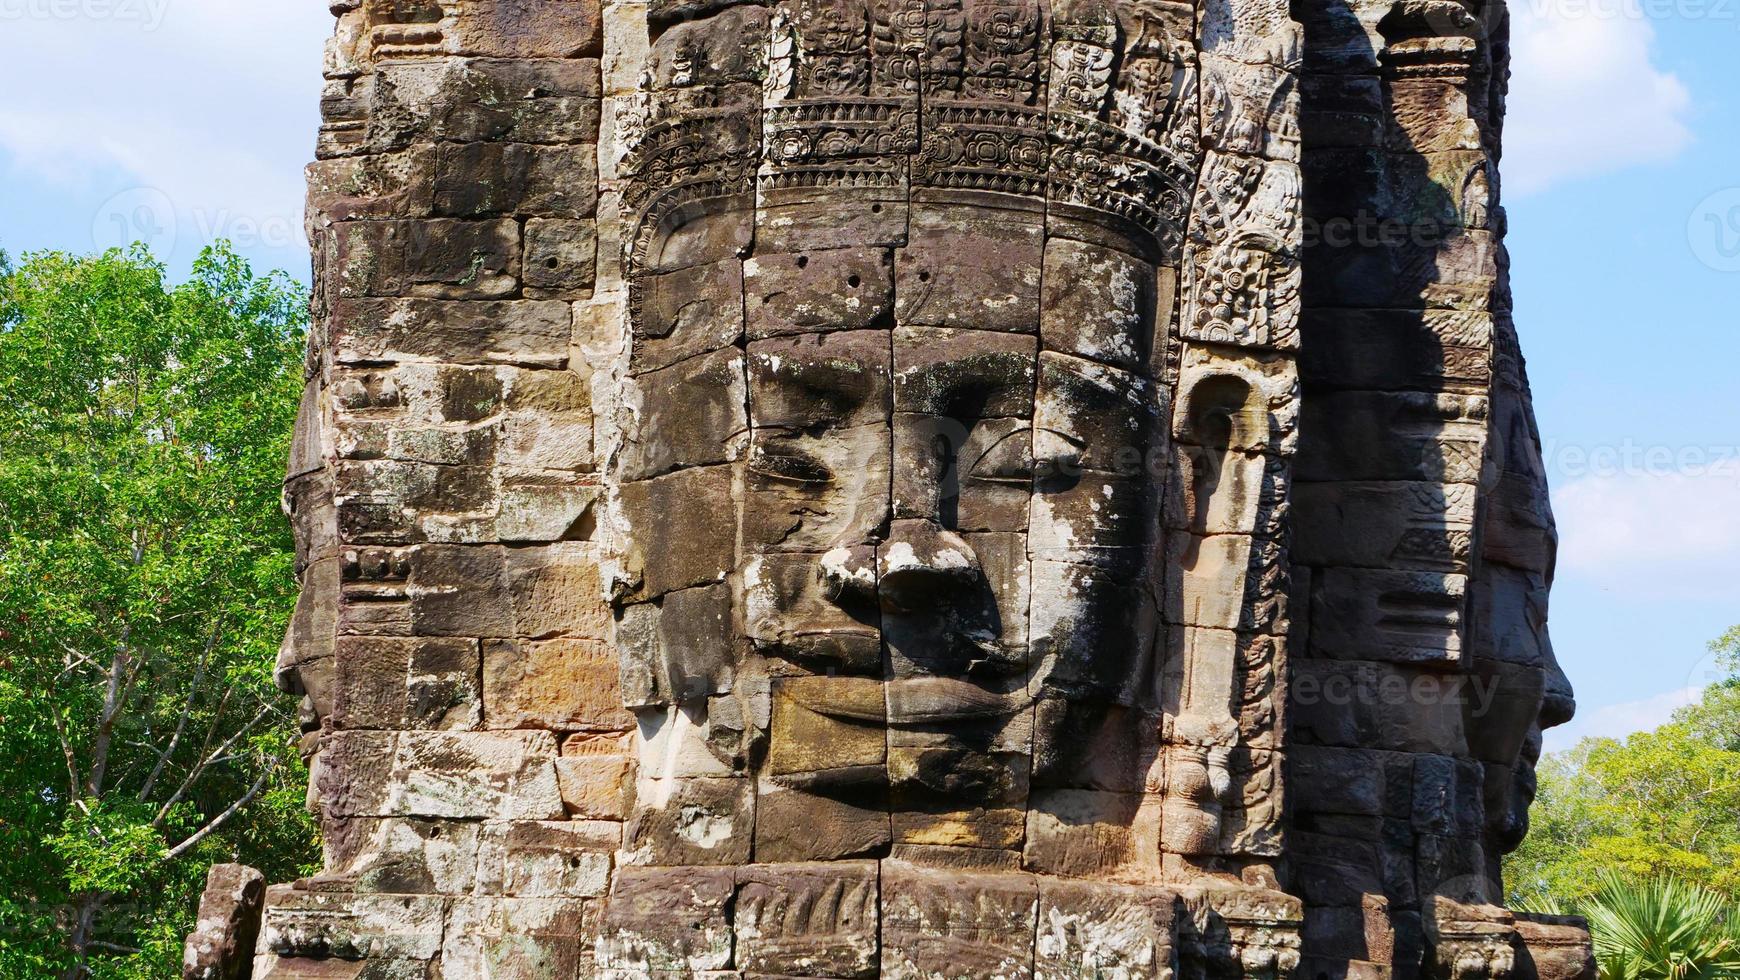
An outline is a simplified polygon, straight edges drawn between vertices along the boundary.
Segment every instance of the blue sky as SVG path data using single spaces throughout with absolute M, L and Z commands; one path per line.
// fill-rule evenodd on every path
M 1740 39 L 1740 0 L 1514 0 L 1516 62 L 1503 172 L 1518 321 L 1530 368 L 1564 542 L 1551 619 L 1559 655 L 1579 689 L 1582 717 L 1550 740 L 1558 748 L 1581 734 L 1619 734 L 1658 723 L 1708 678 L 1704 642 L 1740 620 L 1740 430 L 1736 428 L 1740 342 L 1735 301 L 1740 285 L 1740 93 L 1732 58 Z M 301 235 L 302 167 L 313 151 L 322 42 L 331 29 L 324 2 L 294 0 L 0 0 L 0 144 L 0 248 L 91 250 L 143 237 L 180 272 L 212 238 L 231 238 L 259 268 L 284 268 L 305 281 L 309 264 Z

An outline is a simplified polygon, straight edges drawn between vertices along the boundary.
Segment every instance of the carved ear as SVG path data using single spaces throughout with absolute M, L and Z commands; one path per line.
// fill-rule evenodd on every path
M 1199 381 L 1191 389 L 1175 430 L 1179 442 L 1212 449 L 1244 448 L 1259 440 L 1267 428 L 1260 403 L 1251 397 L 1251 386 L 1244 380 L 1232 375 L 1218 374 Z

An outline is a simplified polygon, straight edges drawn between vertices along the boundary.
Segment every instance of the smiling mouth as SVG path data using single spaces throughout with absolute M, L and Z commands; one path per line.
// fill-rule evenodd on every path
M 832 700 L 826 694 L 826 684 L 801 696 L 802 706 L 815 713 L 862 725 L 896 728 L 917 728 L 960 722 L 1009 718 L 1030 707 L 1034 701 L 1024 683 L 1013 691 L 1000 692 L 972 681 L 940 677 L 916 677 L 883 681 L 886 713 L 880 713 L 855 706 L 850 699 Z

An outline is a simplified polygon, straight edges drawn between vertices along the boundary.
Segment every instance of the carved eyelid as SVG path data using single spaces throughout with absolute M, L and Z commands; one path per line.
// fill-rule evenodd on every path
M 746 466 L 750 471 L 769 479 L 806 486 L 820 486 L 834 483 L 834 473 L 828 466 L 810 454 L 794 448 L 785 447 L 783 452 L 773 453 L 767 451 L 767 442 L 762 436 L 762 432 L 788 438 L 803 435 L 802 430 L 789 426 L 770 426 L 758 430 L 752 442 Z
M 1009 451 L 1004 448 L 1012 443 L 1025 446 L 1027 453 L 1026 464 L 1029 469 L 1025 476 L 1028 480 L 1042 464 L 1058 465 L 1071 461 L 1061 454 L 1055 453 L 1040 455 L 1032 451 L 1038 435 L 1049 435 L 1061 440 L 1072 450 L 1071 459 L 1085 446 L 1083 440 L 1057 430 L 1039 426 L 1023 426 L 1003 436 L 984 451 L 966 470 L 975 478 L 995 482 L 1010 482 L 1014 477 L 980 474 L 980 467 L 999 453 Z
M 793 359 L 782 370 L 778 362 L 785 359 L 779 355 L 764 354 L 771 368 L 756 379 L 759 383 L 787 388 L 798 388 L 817 397 L 840 402 L 845 406 L 854 408 L 862 405 L 872 392 L 871 377 L 875 367 L 844 359 L 810 361 Z

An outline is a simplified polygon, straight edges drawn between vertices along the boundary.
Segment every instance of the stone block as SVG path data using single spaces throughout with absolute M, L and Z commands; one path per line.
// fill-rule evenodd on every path
M 547 732 L 504 732 L 460 735 L 405 733 L 399 740 L 389 807 L 395 812 L 411 815 L 461 818 L 491 817 L 503 819 L 558 819 L 564 814 L 555 777 L 556 739 Z
M 633 433 L 624 446 L 616 476 L 623 481 L 646 480 L 677 469 L 721 464 L 736 459 L 741 454 L 741 439 L 747 431 L 745 361 L 739 349 L 729 347 L 636 376 L 622 396 L 627 410 L 633 415 Z
M 523 260 L 524 284 L 528 290 L 576 293 L 590 291 L 595 284 L 598 247 L 596 223 L 591 220 L 533 218 L 526 222 Z
M 446 219 L 344 222 L 335 226 L 340 295 L 346 298 L 375 297 L 417 297 L 454 300 L 503 298 L 510 295 L 520 286 L 520 227 L 513 221 L 461 221 Z
M 773 680 L 773 710 L 766 770 L 771 777 L 819 776 L 835 770 L 869 770 L 885 781 L 882 771 L 887 761 L 887 709 L 882 682 L 878 679 L 846 677 L 793 677 Z
M 727 866 L 748 863 L 752 849 L 756 803 L 753 780 L 725 775 L 721 777 L 643 779 L 626 830 L 624 863 L 657 866 Z
M 784 335 L 872 329 L 889 325 L 894 302 L 892 253 L 884 248 L 811 249 L 794 253 L 758 253 L 744 264 L 744 283 L 748 334 L 752 340 Z
M 438 160 L 433 179 L 433 209 L 438 216 L 461 218 L 479 218 L 501 215 L 574 220 L 592 217 L 597 205 L 597 151 L 592 145 L 546 146 L 484 142 L 480 143 L 444 143 L 437 146 Z
M 613 589 L 619 603 L 647 601 L 678 590 L 721 582 L 735 564 L 735 508 L 731 467 L 715 466 L 678 471 L 658 478 L 624 485 L 621 489 L 622 530 L 631 535 L 629 547 L 622 560 L 624 578 Z
M 478 850 L 478 894 L 536 898 L 601 898 L 609 891 L 614 851 L 621 845 L 621 824 L 616 822 L 559 821 L 549 822 L 485 823 Z
M 618 732 L 632 730 L 634 718 L 624 707 L 618 684 L 619 666 L 613 649 L 601 639 L 561 639 L 543 640 L 484 640 L 482 667 L 483 722 L 490 729 L 546 728 L 558 731 Z
M 990 752 L 945 741 L 933 747 L 890 746 L 888 764 L 893 806 L 894 841 L 905 844 L 1018 850 L 1025 836 L 1030 760 L 1023 754 Z
M 489 546 L 425 545 L 410 552 L 409 592 L 411 599 L 411 620 L 417 636 L 515 636 L 513 604 L 505 589 L 505 549 Z
M 983 210 L 930 206 L 915 216 L 906 246 L 895 253 L 896 321 L 904 326 L 926 326 L 1026 333 L 1038 333 L 1043 257 L 1041 222 L 1011 211 L 1009 221 L 990 221 Z
M 580 144 L 596 142 L 599 125 L 599 61 L 588 58 L 559 59 L 415 59 L 379 65 L 370 94 L 368 144 L 376 149 L 395 149 L 417 142 L 514 142 L 536 144 Z
M 345 637 L 339 638 L 337 646 L 338 689 L 334 723 L 343 728 L 467 730 L 476 727 L 480 718 L 479 659 L 477 641 L 467 638 Z
M 657 370 L 693 356 L 730 347 L 744 332 L 744 302 L 743 261 L 734 257 L 649 276 L 635 285 L 637 303 L 634 313 L 631 370 L 636 373 Z
M 1326 568 L 1314 575 L 1311 648 L 1314 656 L 1399 663 L 1454 665 L 1462 662 L 1467 580 L 1466 575 L 1365 568 Z
M 1158 799 L 1146 802 L 1142 795 L 1073 789 L 1057 789 L 1035 792 L 1028 808 L 1023 868 L 1041 874 L 1095 879 L 1139 862 L 1144 854 L 1144 844 L 1158 851 Z M 1145 801 L 1150 812 L 1143 814 Z
M 1373 310 L 1308 308 L 1301 313 L 1300 331 L 1303 338 L 1299 363 L 1302 382 L 1314 388 L 1328 389 L 1437 391 L 1447 386 L 1484 386 L 1491 380 L 1491 313 L 1456 310 Z
M 1355 906 L 1368 894 L 1384 893 L 1382 841 L 1332 835 L 1295 828 L 1288 836 L 1294 867 L 1293 884 L 1308 906 Z
M 1466 572 L 1470 569 L 1476 488 L 1470 484 L 1418 482 L 1329 483 L 1294 483 L 1292 487 L 1292 538 L 1290 554 L 1294 561 L 1316 565 L 1409 569 L 1444 572 Z
M 328 863 L 331 870 L 342 875 L 359 893 L 459 895 L 471 893 L 477 882 L 478 825 L 469 821 L 390 818 L 378 819 L 365 818 L 347 821 L 343 833 L 360 839 L 344 843 L 345 849 L 358 851 L 347 861 Z M 330 821 L 327 836 L 330 844 L 334 835 Z
M 260 928 L 266 888 L 264 877 L 257 870 L 237 864 L 217 864 L 210 869 L 200 903 L 195 927 L 185 943 L 182 977 L 186 980 L 241 980 L 250 973 L 255 944 Z
M 1087 976 L 1124 977 L 1165 977 L 1176 967 L 1179 925 L 1176 920 L 1178 901 L 1176 894 L 1163 888 L 1040 878 L 1038 924 L 1033 977 L 1037 980 L 1063 980 Z
M 851 429 L 888 422 L 888 389 L 892 355 L 889 335 L 883 331 L 842 331 L 830 333 L 810 333 L 761 339 L 749 345 L 748 373 L 751 420 L 761 430 Z
M 274 886 L 267 891 L 265 916 L 259 948 L 282 957 L 429 961 L 439 956 L 449 900 L 433 896 L 367 895 L 306 891 L 290 886 Z
M 809 188 L 800 186 L 766 189 L 756 213 L 754 235 L 758 251 L 769 253 L 795 253 L 810 249 L 901 246 L 907 242 L 910 207 L 906 186 L 888 186 Z
M 843 862 L 820 864 L 761 864 L 739 873 L 735 910 L 735 965 L 750 975 L 831 978 L 868 978 L 878 976 L 880 910 L 878 869 L 875 862 Z
M 568 362 L 573 319 L 568 303 L 554 301 L 465 302 L 413 299 L 339 300 L 329 321 L 334 359 L 342 363 L 415 362 L 443 362 L 453 364 L 511 364 L 542 367 L 564 367 Z
M 602 19 L 600 5 L 596 0 L 472 0 L 452 28 L 452 40 L 459 54 L 506 58 L 572 58 L 599 53 L 602 43 Z
M 1353 481 L 1415 481 L 1433 483 L 1477 483 L 1484 453 L 1488 401 L 1484 396 L 1409 392 L 1360 392 L 1327 392 L 1304 401 L 1300 418 L 1300 448 L 1295 464 L 1295 479 L 1312 482 Z
M 736 892 L 731 869 L 675 868 L 624 868 L 617 876 L 603 912 L 598 943 L 598 964 L 601 969 L 623 971 L 640 976 L 669 974 L 688 975 L 730 967 L 733 954 L 733 931 L 730 908 Z
M 1128 704 L 1135 696 L 1151 697 L 1152 678 L 1145 665 L 1154 652 L 1157 611 L 1153 602 L 1130 585 L 1132 569 L 1109 562 L 1097 565 L 1042 559 L 1033 562 L 1029 629 L 1036 660 L 1031 692 L 1037 696 Z
M 1489 230 L 1459 230 L 1438 240 L 1411 239 L 1395 246 L 1372 242 L 1356 243 L 1344 248 L 1307 250 L 1303 258 L 1303 295 L 1306 308 L 1483 310 L 1491 310 L 1499 266 L 1497 242 Z
M 570 817 L 579 819 L 620 821 L 626 817 L 633 757 L 629 738 L 625 736 L 580 734 L 567 736 L 561 743 L 561 757 L 556 761 L 559 790 Z
M 393 771 L 398 735 L 391 732 L 357 731 L 333 733 L 321 738 L 318 752 L 310 764 L 310 799 L 317 802 L 324 816 L 333 817 L 392 815 L 394 811 L 388 799 L 393 785 Z
M 595 520 L 594 508 L 599 496 L 599 488 L 591 484 L 571 482 L 565 477 L 521 479 L 503 486 L 494 526 L 496 537 L 505 544 L 546 544 L 588 536 L 590 523 Z M 590 425 L 583 425 L 583 431 L 572 431 L 572 438 L 556 433 L 545 433 L 557 441 L 576 443 L 583 441 L 588 447 L 584 450 L 575 449 L 576 453 L 590 457 Z M 559 456 L 561 451 L 551 448 L 550 456 Z
M 893 336 L 894 406 L 895 412 L 965 421 L 996 418 L 1026 418 L 1033 415 L 1034 368 L 1037 345 L 1036 338 L 911 324 L 904 320 Z
M 1598 973 L 1592 950 L 1587 923 L 1580 918 L 1544 916 L 1518 914 L 1516 926 L 1522 948 L 1519 952 L 1517 964 L 1520 980 L 1593 980 Z
M 1288 765 L 1301 805 L 1315 812 L 1371 816 L 1381 816 L 1385 811 L 1384 767 L 1375 753 L 1352 749 L 1295 745 L 1288 755 Z
M 831 861 L 885 852 L 892 838 L 886 786 L 869 780 L 841 785 L 806 783 L 801 789 L 784 784 L 791 781 L 763 780 L 757 796 L 754 852 L 757 862 Z
M 1068 445 L 1049 447 L 1036 441 L 1036 454 L 1051 464 L 1048 471 L 1066 476 L 1082 470 L 1149 477 L 1150 438 L 1154 436 L 1162 401 L 1147 380 L 1130 372 L 1067 355 L 1047 351 L 1040 355 L 1039 376 L 1033 416 L 1035 428 L 1069 435 Z
M 610 614 L 600 573 L 601 556 L 595 546 L 584 542 L 561 542 L 544 547 L 504 549 L 503 577 L 513 616 L 513 636 L 532 638 L 568 637 L 599 640 L 609 636 Z
M 1155 341 L 1156 271 L 1152 265 L 1133 256 L 1099 245 L 1055 237 L 1048 239 L 1045 248 L 1041 318 L 1041 338 L 1046 349 L 1131 370 L 1143 368 Z
M 723 584 L 670 592 L 659 601 L 622 608 L 616 628 L 617 650 L 621 659 L 623 696 L 630 707 L 666 705 L 731 691 L 737 656 L 730 589 Z
M 882 632 L 849 609 L 853 602 L 867 600 L 876 580 L 875 551 L 864 547 L 825 554 L 762 554 L 745 562 L 743 612 L 746 635 L 758 651 L 804 664 L 819 672 L 843 673 L 853 675 L 879 674 L 882 667 Z M 845 606 L 831 599 L 829 589 L 839 590 L 847 599 Z
M 922 869 L 898 862 L 884 862 L 882 877 L 883 906 L 881 976 L 891 978 L 944 978 L 950 980 L 991 977 L 1031 978 L 1040 896 L 1036 880 L 1028 875 L 954 873 Z
M 336 817 L 365 816 L 526 819 L 558 819 L 564 814 L 555 776 L 556 742 L 548 732 L 455 733 L 409 732 L 398 735 L 374 732 L 337 732 L 325 742 L 316 787 L 328 815 Z
M 695 699 L 681 705 L 659 710 L 643 710 L 636 712 L 640 736 L 636 744 L 640 760 L 639 775 L 642 781 L 658 781 L 699 777 L 728 777 L 735 774 L 729 758 L 723 758 L 712 738 L 710 711 L 712 699 Z M 663 798 L 668 787 L 656 787 L 653 798 Z
M 598 929 L 600 902 L 592 899 L 556 898 L 506 898 L 490 896 L 455 900 L 442 950 L 442 976 L 459 975 L 524 980 L 579 980 L 594 975 L 592 948 Z

